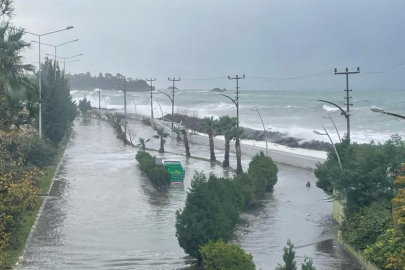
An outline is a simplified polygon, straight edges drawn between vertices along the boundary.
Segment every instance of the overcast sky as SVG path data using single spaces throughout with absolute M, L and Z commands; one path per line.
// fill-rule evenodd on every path
M 178 88 L 203 88 L 224 87 L 230 89 L 234 87 L 234 82 L 226 79 L 190 81 L 185 79 L 200 79 L 245 74 L 247 79 L 241 82 L 242 89 L 295 89 L 299 90 L 340 89 L 345 87 L 344 77 L 335 75 L 295 80 L 271 81 L 257 81 L 252 77 L 270 77 L 279 78 L 299 76 L 337 68 L 361 68 L 361 74 L 351 76 L 351 89 L 404 89 L 405 74 L 364 74 L 368 72 L 384 70 L 405 61 L 404 9 L 405 1 L 401 0 L 294 0 L 122 0 L 15 0 L 16 15 L 12 23 L 34 33 L 44 33 L 73 25 L 74 29 L 43 37 L 41 41 L 57 45 L 77 38 L 81 41 L 58 48 L 58 55 L 64 57 L 84 53 L 80 61 L 67 64 L 67 72 L 77 73 L 90 71 L 93 76 L 100 72 L 119 73 L 134 78 L 157 77 L 157 88 L 167 88 L 167 76 L 183 79 L 178 84 Z M 38 62 L 38 46 L 34 44 L 25 54 L 28 63 Z M 52 47 L 43 47 L 43 55 L 54 52 Z M 26 40 L 37 39 L 28 34 Z M 404 69 L 397 71 L 405 73 Z

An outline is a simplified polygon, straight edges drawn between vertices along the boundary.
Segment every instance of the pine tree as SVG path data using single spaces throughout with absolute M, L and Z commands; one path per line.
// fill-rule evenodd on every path
M 278 265 L 275 270 L 297 270 L 296 264 L 295 257 L 294 245 L 291 242 L 291 240 L 288 240 L 287 243 L 287 247 L 284 248 L 283 260 L 285 264 L 284 266 L 283 266 L 279 264 Z

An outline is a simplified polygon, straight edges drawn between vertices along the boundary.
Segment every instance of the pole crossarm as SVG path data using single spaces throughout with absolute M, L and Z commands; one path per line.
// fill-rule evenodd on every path
M 159 90 L 157 90 L 157 91 L 166 95 L 171 101 L 172 103 L 173 101 L 173 100 L 171 96 L 164 92 Z
M 347 119 L 348 114 L 338 105 L 334 103 L 324 100 L 317 100 L 319 101 L 327 103 L 332 105 L 336 107 L 340 110 L 342 115 L 344 115 Z

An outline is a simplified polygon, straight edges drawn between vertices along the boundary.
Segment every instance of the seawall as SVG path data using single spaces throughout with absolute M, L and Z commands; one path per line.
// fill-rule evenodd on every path
M 306 169 L 315 170 L 317 162 L 324 162 L 325 159 L 308 155 L 292 153 L 280 150 L 276 150 L 269 148 L 268 151 L 269 156 L 276 162 L 289 165 Z M 156 119 L 152 120 L 149 116 L 138 114 L 131 114 L 129 118 L 141 121 L 146 118 L 150 120 L 152 124 L 162 127 L 164 127 L 165 131 L 170 134 L 172 138 L 176 138 L 176 134 L 171 131 L 170 122 L 164 122 Z M 251 145 L 244 143 L 242 139 L 241 143 L 242 155 L 254 156 L 261 151 L 265 151 L 265 148 Z M 203 145 L 209 145 L 208 137 L 198 134 L 190 134 L 190 142 L 193 143 Z M 215 148 L 223 150 L 224 148 L 224 141 L 218 138 L 214 138 Z M 231 152 L 234 152 L 234 148 L 231 146 Z

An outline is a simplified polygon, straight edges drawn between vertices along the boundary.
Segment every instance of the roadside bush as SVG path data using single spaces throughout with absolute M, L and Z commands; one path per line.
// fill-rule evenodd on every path
M 388 210 L 382 208 L 376 205 L 371 205 L 373 206 L 366 207 L 357 212 L 353 213 L 345 213 L 345 219 L 343 222 L 341 230 L 343 239 L 357 250 L 363 250 L 369 245 L 373 244 L 381 234 L 383 234 L 387 228 L 391 220 L 391 216 Z
M 349 143 L 346 139 L 341 143 L 336 144 L 336 148 L 340 156 L 342 164 L 343 170 L 341 170 L 333 149 L 328 152 L 327 160 L 321 164 L 319 163 L 315 171 L 315 175 L 318 179 L 317 186 L 330 194 L 335 189 L 340 194 L 346 194 L 346 207 L 350 208 L 355 211 L 371 204 L 377 202 L 387 208 L 391 208 L 391 201 L 394 195 L 394 191 L 393 181 L 405 159 L 405 142 L 399 135 L 394 135 L 383 144 L 376 144 L 372 142 L 368 144 Z
M 159 165 L 161 166 L 154 166 L 154 168 L 149 171 L 148 176 L 151 181 L 157 186 L 161 188 L 163 188 L 167 186 L 170 186 L 170 180 L 171 176 L 170 174 L 163 165 Z
M 52 143 L 46 139 L 42 139 L 38 136 L 33 134 L 33 135 L 24 138 L 24 141 L 21 146 L 21 150 L 24 160 L 25 165 L 31 164 L 37 167 L 43 168 L 46 166 L 52 165 L 54 163 L 56 154 L 57 153 L 56 149 Z
M 258 183 L 262 181 L 266 181 L 266 191 L 273 191 L 273 186 L 277 183 L 278 179 L 277 177 L 278 169 L 277 167 L 271 158 L 264 155 L 262 150 L 260 153 L 253 157 L 249 165 L 248 174 L 258 181 Z
M 234 180 L 237 186 L 241 188 L 244 198 L 245 203 L 245 207 L 249 208 L 257 204 L 259 200 L 261 200 L 264 198 L 267 185 L 267 181 L 263 178 L 254 178 L 248 174 L 246 173 L 242 173 L 242 174 L 235 176 Z
M 153 157 L 147 152 L 140 150 L 136 153 L 135 159 L 138 161 L 141 171 L 143 171 L 151 181 L 153 184 L 162 189 L 167 187 L 171 184 L 170 180 L 171 176 L 170 174 L 163 165 L 156 165 L 155 162 L 155 158 Z
M 252 255 L 244 252 L 244 250 L 237 246 L 225 243 L 222 239 L 215 242 L 210 241 L 199 249 L 202 257 L 202 261 L 203 267 L 207 270 L 256 270 Z
M 194 257 L 198 257 L 201 262 L 200 246 L 207 244 L 209 240 L 214 241 L 221 239 L 228 241 L 231 237 L 239 216 L 239 212 L 244 205 L 242 191 L 234 185 L 227 179 L 219 179 L 211 175 L 208 181 L 203 173 L 195 172 L 191 187 L 187 195 L 186 204 L 183 210 L 176 211 L 176 235 L 180 245 L 184 251 Z
M 378 237 L 375 243 L 367 247 L 364 252 L 366 258 L 377 266 L 383 270 L 390 270 L 405 269 L 405 239 L 402 233 L 394 228 L 390 228 Z

